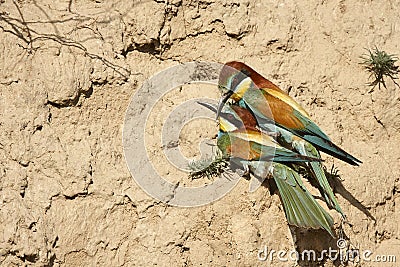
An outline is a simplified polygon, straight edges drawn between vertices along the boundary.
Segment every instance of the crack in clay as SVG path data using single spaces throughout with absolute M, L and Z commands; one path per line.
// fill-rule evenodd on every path
M 78 90 L 77 94 L 76 95 L 73 99 L 65 99 L 60 103 L 58 103 L 48 100 L 48 98 L 46 104 L 50 105 L 59 109 L 61 108 L 72 107 L 77 106 L 82 95 L 83 96 L 86 98 L 90 98 L 93 93 L 93 83 L 92 81 L 91 85 L 87 91 L 82 90 Z

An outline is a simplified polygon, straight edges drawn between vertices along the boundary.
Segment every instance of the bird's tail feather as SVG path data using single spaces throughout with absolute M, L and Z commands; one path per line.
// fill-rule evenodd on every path
M 317 162 L 310 162 L 309 164 L 311 168 L 313 174 L 317 181 L 320 188 L 321 193 L 329 207 L 331 207 L 338 211 L 345 219 L 345 216 L 337 200 L 327 179 L 321 163 Z M 319 152 L 310 144 L 303 140 L 293 142 L 293 145 L 300 154 L 305 155 L 311 157 L 320 157 Z
M 320 229 L 325 229 L 331 236 L 335 236 L 332 230 L 333 220 L 331 216 L 322 208 L 305 187 L 301 180 L 300 176 L 292 169 L 282 164 L 274 163 L 273 168 L 273 176 L 278 188 L 283 204 L 286 216 L 289 224 L 307 228 Z
M 301 137 L 318 148 L 322 151 L 326 153 L 344 161 L 352 165 L 358 166 L 358 165 L 362 163 L 362 162 L 339 147 L 332 142 L 328 140 L 326 140 L 317 136 L 309 135 L 305 135 Z

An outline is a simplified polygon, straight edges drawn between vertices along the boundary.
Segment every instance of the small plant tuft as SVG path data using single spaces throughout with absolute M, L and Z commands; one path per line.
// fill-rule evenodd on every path
M 188 166 L 191 171 L 190 172 L 189 177 L 193 179 L 197 179 L 206 177 L 209 179 L 220 176 L 223 173 L 229 169 L 229 158 L 224 157 L 221 152 L 217 152 L 215 156 L 208 158 L 190 162 Z
M 384 51 L 382 51 L 375 47 L 373 50 L 367 49 L 368 52 L 369 53 L 361 57 L 363 61 L 361 63 L 370 74 L 370 77 L 373 76 L 375 80 L 368 84 L 372 87 L 371 92 L 377 84 L 380 90 L 381 83 L 386 89 L 386 85 L 383 77 L 387 76 L 392 79 L 395 84 L 400 87 L 396 81 L 399 70 L 397 69 L 400 68 L 394 64 L 398 61 L 398 57 L 392 54 L 388 54 Z

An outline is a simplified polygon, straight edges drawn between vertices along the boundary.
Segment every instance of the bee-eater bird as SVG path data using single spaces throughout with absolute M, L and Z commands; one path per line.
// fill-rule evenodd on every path
M 279 145 L 271 136 L 264 133 L 257 129 L 257 123 L 254 117 L 248 110 L 236 105 L 226 105 L 221 112 L 220 121 L 220 128 L 217 143 L 219 148 L 225 156 L 231 157 L 235 163 L 243 166 L 246 171 L 250 171 L 259 178 L 264 179 L 271 173 L 277 185 L 283 204 L 286 216 L 289 224 L 301 227 L 317 229 L 325 229 L 330 235 L 334 236 L 332 231 L 333 219 L 318 203 L 304 185 L 298 173 L 291 168 L 278 162 L 285 162 L 285 163 L 314 161 L 316 159 L 310 157 L 302 156 Z M 198 102 L 216 113 L 217 108 L 210 104 Z M 270 164 L 266 161 L 273 161 Z M 275 156 L 270 154 L 275 152 Z
M 255 119 L 249 111 L 237 105 L 228 106 L 227 104 L 222 112 L 220 118 L 220 131 L 219 129 L 217 144 L 220 150 L 225 153 L 224 156 L 254 161 L 258 160 L 263 161 L 288 162 L 298 162 L 323 161 L 319 158 L 315 158 L 299 154 L 281 146 L 272 136 L 262 132 L 256 128 Z M 217 108 L 210 104 L 197 102 L 200 104 L 215 112 Z
M 358 165 L 362 162 L 333 143 L 330 139 L 311 119 L 308 114 L 296 101 L 274 84 L 259 74 L 250 67 L 241 62 L 233 61 L 225 64 L 221 71 L 219 81 L 219 87 L 223 92 L 217 112 L 217 119 L 225 103 L 230 99 L 240 103 L 251 111 L 257 119 L 261 128 L 263 123 L 273 122 L 278 126 L 283 128 L 307 141 L 320 150 L 353 165 Z

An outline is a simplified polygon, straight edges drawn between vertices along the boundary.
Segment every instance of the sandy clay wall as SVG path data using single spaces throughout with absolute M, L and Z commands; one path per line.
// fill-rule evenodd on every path
M 174 0 L 160 1 L 48 1 L 18 1 L 4 0 L 0 5 L 0 266 L 272 266 L 340 266 L 340 260 L 333 261 L 326 258 L 318 262 L 269 260 L 261 261 L 256 257 L 261 248 L 301 252 L 306 249 L 322 250 L 336 246 L 336 240 L 322 231 L 310 231 L 288 227 L 279 196 L 264 186 L 249 194 L 247 180 L 242 179 L 234 189 L 220 200 L 204 206 L 193 208 L 172 207 L 146 194 L 137 184 L 128 170 L 124 156 L 122 138 L 125 113 L 133 95 L 154 74 L 173 66 L 193 61 L 224 62 L 238 60 L 248 63 L 286 91 L 307 109 L 312 117 L 335 142 L 363 161 L 361 166 L 353 167 L 323 154 L 328 169 L 334 164 L 340 172 L 342 181 L 334 185 L 336 195 L 351 224 L 343 227 L 343 233 L 352 248 L 372 251 L 374 255 L 395 255 L 400 262 L 399 196 L 400 188 L 400 89 L 388 79 L 386 88 L 370 90 L 368 74 L 359 63 L 365 48 L 379 47 L 391 53 L 400 53 L 400 3 L 396 1 L 358 1 L 354 0 L 312 1 L 211 0 L 199 1 Z M 182 101 L 198 95 L 218 97 L 217 88 L 201 86 L 166 96 L 155 113 L 146 131 L 150 158 L 160 158 L 162 151 L 157 130 L 167 111 Z M 211 120 L 183 127 L 179 143 L 187 156 L 196 156 L 198 139 L 215 137 L 216 126 Z M 168 180 L 191 184 L 187 174 L 159 159 L 158 170 Z M 351 263 L 347 266 L 379 266 L 376 262 Z M 340 221 L 337 213 L 331 211 L 337 229 Z M 380 266 L 399 266 L 394 263 L 384 263 Z M 142 175 L 140 170 L 133 170 L 138 178 Z M 201 184 L 210 182 L 205 179 L 194 183 Z

